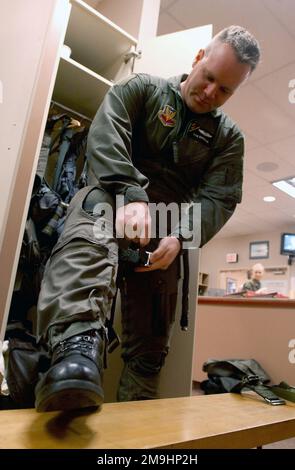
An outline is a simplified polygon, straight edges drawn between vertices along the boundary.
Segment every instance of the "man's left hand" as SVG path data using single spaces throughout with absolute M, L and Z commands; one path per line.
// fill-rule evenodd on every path
M 155 251 L 151 253 L 150 258 L 150 265 L 145 267 L 139 267 L 135 268 L 135 272 L 144 272 L 151 271 L 159 269 L 166 270 L 174 260 L 181 249 L 181 245 L 179 241 L 176 237 L 168 237 L 163 238 L 160 242 L 158 247 Z

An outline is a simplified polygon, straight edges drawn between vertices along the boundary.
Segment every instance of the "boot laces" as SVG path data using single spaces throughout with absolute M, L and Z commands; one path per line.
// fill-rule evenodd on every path
M 57 352 L 59 353 L 63 353 L 72 350 L 87 350 L 85 351 L 92 349 L 94 341 L 93 337 L 89 335 L 79 335 L 79 339 L 78 341 L 76 336 L 74 341 L 73 342 L 72 338 L 69 338 L 60 342 L 59 345 Z

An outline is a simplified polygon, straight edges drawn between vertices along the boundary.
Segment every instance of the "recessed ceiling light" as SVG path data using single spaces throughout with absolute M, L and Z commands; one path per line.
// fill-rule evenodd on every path
M 272 182 L 272 183 L 274 186 L 287 194 L 292 197 L 295 198 L 295 177 L 291 177 L 285 179 Z
M 266 196 L 262 198 L 264 199 L 263 200 L 266 202 L 273 202 L 277 199 L 273 196 Z

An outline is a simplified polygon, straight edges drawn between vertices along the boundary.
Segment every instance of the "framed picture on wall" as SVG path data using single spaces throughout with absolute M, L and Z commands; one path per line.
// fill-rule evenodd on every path
M 269 258 L 269 241 L 259 241 L 255 242 L 250 242 L 249 249 L 249 258 L 252 259 L 258 259 Z

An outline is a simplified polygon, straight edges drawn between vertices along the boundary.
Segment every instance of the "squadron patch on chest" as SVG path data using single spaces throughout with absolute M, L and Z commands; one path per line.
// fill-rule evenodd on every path
M 176 121 L 175 117 L 176 115 L 176 111 L 173 107 L 169 105 L 165 105 L 163 109 L 160 109 L 158 113 L 158 117 L 163 125 L 169 127 L 173 127 L 176 125 Z
M 187 136 L 188 136 L 200 142 L 201 142 L 207 146 L 210 146 L 212 142 L 213 136 L 213 134 L 207 130 L 202 128 L 199 124 L 198 121 L 190 121 L 187 128 Z

